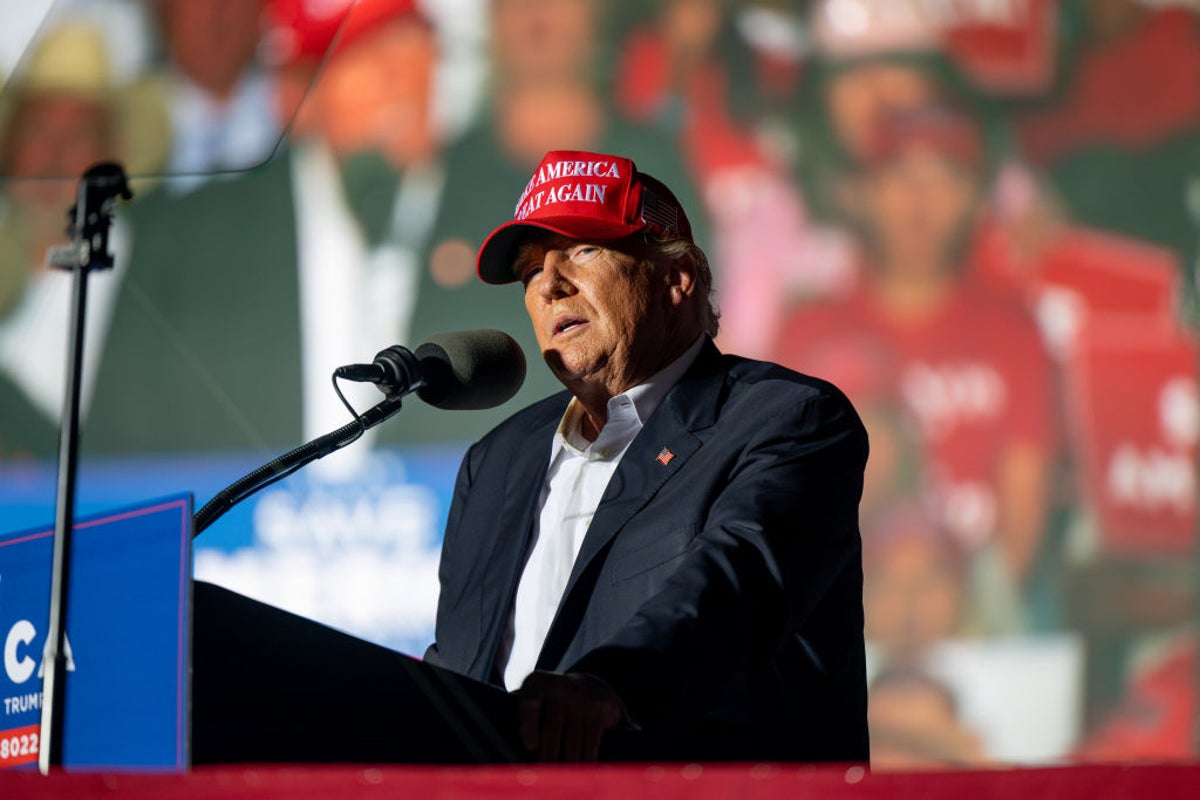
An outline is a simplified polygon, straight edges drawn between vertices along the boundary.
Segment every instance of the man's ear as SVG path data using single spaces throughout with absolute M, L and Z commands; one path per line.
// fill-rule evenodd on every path
M 667 263 L 665 277 L 668 288 L 669 301 L 672 306 L 678 307 L 687 302 L 694 292 L 698 281 L 697 273 L 699 268 L 694 254 L 688 252 L 678 258 L 672 260 Z

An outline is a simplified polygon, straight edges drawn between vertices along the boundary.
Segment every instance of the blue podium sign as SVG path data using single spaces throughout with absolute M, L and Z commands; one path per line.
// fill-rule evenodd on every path
M 192 497 L 187 493 L 77 520 L 74 530 L 67 624 L 68 673 L 65 683 L 64 766 L 80 768 L 141 768 L 181 770 L 187 766 Z M 0 642 L 3 659 L 0 683 L 0 768 L 37 763 L 41 706 L 41 665 L 48 615 L 53 529 L 43 528 L 0 535 Z

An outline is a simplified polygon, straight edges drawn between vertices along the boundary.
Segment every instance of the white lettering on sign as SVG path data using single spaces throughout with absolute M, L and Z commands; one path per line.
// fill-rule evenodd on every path
M 41 710 L 42 693 L 40 692 L 30 693 L 22 695 L 4 698 L 4 706 L 6 715 L 9 715 L 27 712 L 31 710 Z
M 998 517 L 996 493 L 988 484 L 978 481 L 959 481 L 940 486 L 936 499 L 941 518 L 948 531 L 969 551 L 974 551 L 982 545 L 995 533 Z
M 905 401 L 927 435 L 936 439 L 948 434 L 961 423 L 993 419 L 1001 415 L 1006 407 L 1008 396 L 1007 386 L 997 371 L 990 365 L 980 362 L 934 364 L 916 363 L 905 370 L 901 380 L 901 388 Z
M 314 492 L 305 497 L 292 492 L 265 492 L 254 509 L 254 523 L 259 543 L 265 547 L 287 553 L 309 550 L 321 557 L 335 557 L 350 550 L 370 550 L 380 559 L 392 556 L 415 559 L 430 553 L 437 554 L 439 500 L 427 486 L 402 485 L 389 488 L 375 495 L 344 497 L 328 492 Z
M 1185 453 L 1168 451 L 1162 448 L 1153 446 L 1142 448 L 1127 442 L 1115 448 L 1109 461 L 1106 478 L 1107 491 L 1114 503 L 1149 511 L 1172 510 L 1181 515 L 1191 514 L 1196 504 L 1196 472 L 1191 456 Z
M 36 630 L 29 620 L 19 620 L 10 629 L 6 638 L 4 648 L 4 667 L 9 680 L 15 684 L 22 684 L 31 677 L 37 665 L 34 659 L 27 654 L 18 655 L 18 648 L 22 646 L 27 647 L 32 641 L 36 634 Z
M 38 632 L 29 620 L 18 620 L 10 629 L 5 639 L 3 654 L 5 673 L 11 682 L 18 685 L 26 682 L 33 674 L 36 667 L 38 678 L 44 677 L 43 666 L 39 664 L 26 652 L 21 651 L 28 648 Z M 68 638 L 64 635 L 64 653 L 67 671 L 72 671 L 76 669 L 71 646 Z

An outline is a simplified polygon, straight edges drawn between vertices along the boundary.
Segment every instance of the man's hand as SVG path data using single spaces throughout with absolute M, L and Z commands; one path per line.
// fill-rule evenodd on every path
M 598 761 L 600 744 L 604 733 L 622 723 L 623 706 L 615 692 L 603 681 L 590 675 L 575 673 L 558 673 L 537 671 L 529 675 L 519 690 L 520 733 L 524 746 L 544 761 Z

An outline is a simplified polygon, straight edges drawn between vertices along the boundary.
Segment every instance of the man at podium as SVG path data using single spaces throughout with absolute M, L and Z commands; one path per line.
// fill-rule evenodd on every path
M 866 761 L 868 757 L 858 507 L 867 452 L 867 436 L 852 406 L 835 386 L 769 363 L 722 354 L 712 342 L 718 327 L 708 260 L 693 240 L 687 215 L 670 189 L 620 156 L 556 150 L 545 157 L 518 200 L 515 218 L 494 230 L 478 254 L 478 276 L 491 284 L 519 283 L 545 362 L 567 389 L 517 413 L 470 448 L 460 468 L 442 550 L 436 636 L 426 661 L 517 693 L 522 743 L 540 760 L 587 760 L 628 757 L 688 760 Z

